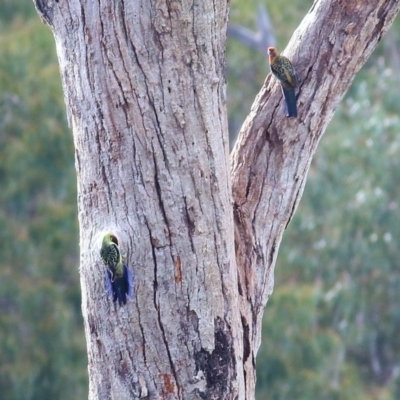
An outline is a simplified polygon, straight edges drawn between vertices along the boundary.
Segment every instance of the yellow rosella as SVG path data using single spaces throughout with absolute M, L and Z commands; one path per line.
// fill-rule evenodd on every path
M 290 60 L 284 56 L 279 55 L 279 53 L 275 47 L 268 47 L 269 63 L 272 74 L 280 81 L 283 94 L 285 99 L 286 113 L 287 117 L 297 117 L 297 109 L 296 100 L 295 89 L 298 84 L 297 75 L 295 70 Z

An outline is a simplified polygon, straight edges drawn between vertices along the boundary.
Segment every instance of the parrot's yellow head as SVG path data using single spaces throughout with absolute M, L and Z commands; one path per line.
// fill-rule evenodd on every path
M 103 238 L 103 242 L 108 243 L 112 242 L 118 246 L 118 240 L 116 236 L 112 233 L 106 233 Z

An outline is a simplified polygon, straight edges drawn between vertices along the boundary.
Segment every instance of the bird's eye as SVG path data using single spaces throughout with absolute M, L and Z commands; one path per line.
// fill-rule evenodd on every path
M 117 236 L 111 235 L 110 240 L 111 238 L 111 241 L 117 245 L 118 245 L 118 239 L 115 237 Z

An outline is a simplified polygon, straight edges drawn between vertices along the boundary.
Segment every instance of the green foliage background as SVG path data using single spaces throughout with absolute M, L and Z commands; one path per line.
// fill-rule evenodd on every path
M 85 342 L 80 307 L 80 292 L 78 270 L 78 238 L 76 200 L 76 184 L 72 136 L 67 127 L 54 41 L 48 28 L 43 25 L 37 15 L 32 2 L 2 0 L 0 4 L 0 115 L 0 222 L 2 227 L 0 234 L 0 344 L 0 397 L 4 399 L 81 399 L 87 397 L 87 382 Z
M 359 74 L 324 135 L 312 165 L 301 204 L 284 237 L 277 263 L 275 289 L 265 312 L 262 343 L 257 361 L 258 400 L 303 399 L 369 399 L 392 400 L 400 398 L 400 307 L 399 196 L 400 152 L 399 81 L 399 24 L 397 20 L 391 31 Z M 79 399 L 87 397 L 87 364 L 80 301 L 76 188 L 72 136 L 67 126 L 54 43 L 50 30 L 41 23 L 31 2 L 26 0 L 0 0 L 0 193 L 0 307 L 0 397 L 7 399 Z M 229 38 L 227 50 L 229 118 L 231 133 L 237 132 L 268 72 L 265 56 Z M 292 33 L 312 4 L 312 0 L 283 0 L 279 2 L 266 1 L 280 48 L 284 48 Z M 255 29 L 256 1 L 232 0 L 231 23 Z

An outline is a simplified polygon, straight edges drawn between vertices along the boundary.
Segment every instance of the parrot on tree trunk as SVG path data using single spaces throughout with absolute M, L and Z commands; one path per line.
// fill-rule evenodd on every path
M 118 239 L 113 233 L 106 233 L 103 238 L 100 255 L 107 268 L 105 274 L 105 284 L 108 295 L 115 303 L 118 298 L 119 305 L 126 304 L 128 298 L 133 300 L 133 293 L 134 281 L 133 272 L 123 263 L 123 259 L 118 246 Z
M 293 117 L 297 118 L 297 110 L 295 89 L 298 84 L 297 75 L 295 70 L 290 60 L 284 56 L 279 55 L 279 53 L 275 47 L 268 47 L 269 63 L 272 74 L 280 81 L 283 94 L 285 99 L 286 113 L 287 117 Z

